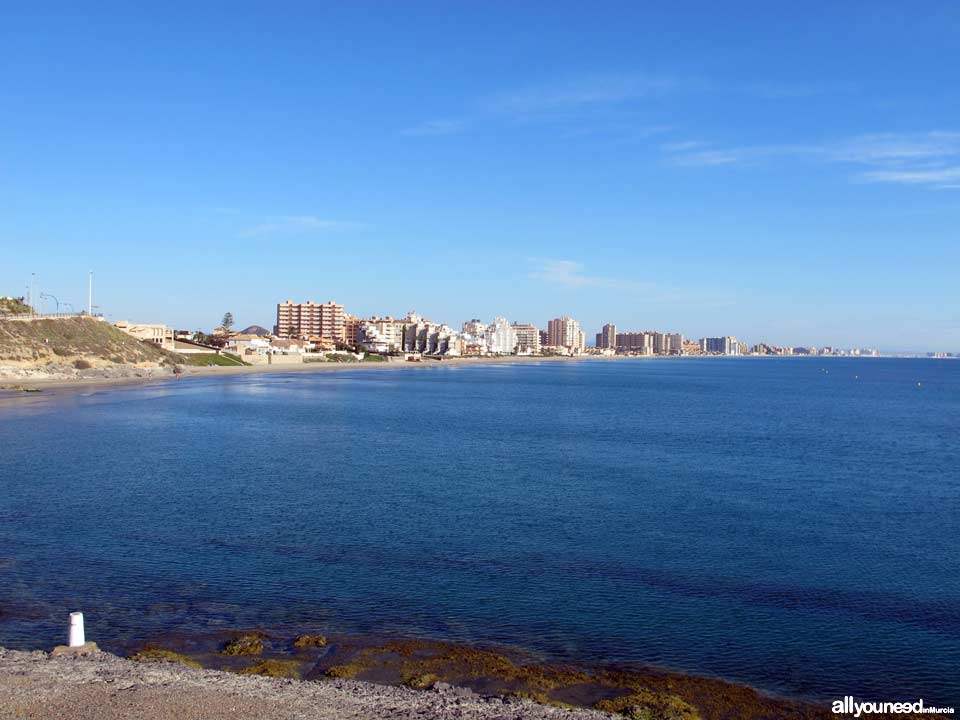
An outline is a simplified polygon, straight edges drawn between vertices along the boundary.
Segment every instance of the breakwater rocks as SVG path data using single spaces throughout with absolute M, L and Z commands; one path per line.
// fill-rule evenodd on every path
M 135 717 L 142 720 L 270 720 L 291 719 L 316 720 L 457 718 L 464 720 L 600 720 L 612 717 L 602 712 L 545 706 L 517 698 L 484 698 L 466 690 L 441 683 L 428 692 L 343 679 L 310 682 L 198 669 L 175 662 L 134 662 L 103 652 L 53 657 L 42 651 L 25 652 L 0 649 L 0 718 L 71 718 L 75 720 L 117 720 Z

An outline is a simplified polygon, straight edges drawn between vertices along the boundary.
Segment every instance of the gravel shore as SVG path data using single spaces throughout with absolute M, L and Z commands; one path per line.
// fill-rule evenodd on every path
M 0 649 L 0 719 L 36 719 L 107 720 L 135 718 L 143 720 L 339 720 L 391 718 L 398 719 L 455 718 L 463 720 L 608 720 L 614 716 L 590 710 L 573 710 L 541 705 L 526 700 L 481 697 L 468 690 L 441 684 L 428 692 L 347 680 L 305 681 L 285 680 L 191 668 L 173 663 L 139 663 L 102 652 L 80 655 L 53 656 L 43 651 L 27 652 Z

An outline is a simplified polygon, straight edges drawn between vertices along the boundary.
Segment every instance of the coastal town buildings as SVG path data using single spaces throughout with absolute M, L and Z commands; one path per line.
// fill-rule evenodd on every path
M 539 354 L 541 350 L 541 335 L 540 331 L 535 325 L 528 323 L 523 323 L 513 322 L 512 327 L 516 335 L 517 347 L 517 352 L 523 354 Z
M 723 337 L 709 337 L 700 339 L 700 345 L 701 351 L 705 354 L 710 354 L 732 356 L 746 354 L 741 352 L 741 345 L 734 336 L 725 336 Z
M 246 361 L 250 362 L 255 355 L 258 358 L 266 355 L 273 351 L 273 342 L 271 338 L 259 336 L 255 334 L 236 333 L 230 337 L 226 347 L 231 352 L 237 355 Z
M 402 349 L 404 321 L 389 316 L 375 317 L 361 321 L 357 333 L 357 346 L 362 346 L 371 351 L 379 353 L 387 353 L 396 352 Z
M 462 339 L 462 353 L 466 355 L 484 355 L 487 351 L 487 342 L 486 338 L 487 330 L 487 324 L 478 319 L 474 318 L 462 324 L 461 341 Z
M 514 329 L 506 319 L 502 317 L 497 317 L 488 327 L 486 336 L 488 352 L 499 355 L 512 354 L 516 351 L 517 345 L 517 335 Z
M 614 346 L 618 352 L 629 354 L 650 355 L 654 355 L 654 338 L 653 333 L 645 332 L 630 332 L 628 333 L 617 333 L 615 337 Z
M 653 335 L 653 353 L 659 355 L 682 355 L 683 337 L 680 333 L 665 333 L 655 332 Z
M 666 341 L 664 354 L 677 355 L 682 355 L 684 340 L 683 335 L 679 333 L 668 333 L 665 335 Z
M 345 317 L 343 305 L 331 301 L 319 304 L 309 300 L 305 303 L 294 303 L 291 299 L 277 305 L 275 333 L 278 337 L 311 338 L 319 338 L 335 343 L 345 343 Z
M 363 322 L 361 318 L 348 314 L 344 314 L 344 343 L 351 348 L 357 348 L 360 329 Z
M 596 338 L 596 347 L 598 348 L 605 349 L 616 348 L 617 344 L 617 339 L 616 324 L 605 324 L 600 333 L 597 333 Z
M 463 323 L 462 328 L 462 334 L 470 337 L 476 340 L 480 340 L 486 337 L 487 323 L 475 318 Z
M 133 323 L 126 320 L 119 320 L 114 324 L 116 328 L 140 340 L 152 343 L 167 350 L 173 350 L 175 341 L 173 329 L 164 324 L 146 323 Z
M 579 352 L 583 350 L 585 343 L 585 338 L 578 322 L 570 317 L 565 316 L 552 319 L 548 322 L 547 335 L 547 346 L 567 348 L 574 352 Z
M 437 355 L 460 355 L 459 335 L 454 329 L 443 323 L 436 323 L 411 311 L 403 322 L 402 327 L 402 341 L 401 348 L 404 352 Z

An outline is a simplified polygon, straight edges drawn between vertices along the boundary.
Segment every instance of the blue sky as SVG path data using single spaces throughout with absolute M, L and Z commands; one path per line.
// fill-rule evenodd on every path
M 591 336 L 602 323 L 703 335 L 734 334 L 749 342 L 861 345 L 900 350 L 960 350 L 960 5 L 955 2 L 696 3 L 521 2 L 351 3 L 108 3 L 5 6 L 0 32 L 0 294 L 21 294 L 35 271 L 42 289 L 76 305 L 85 302 L 87 269 L 96 272 L 96 302 L 109 317 L 209 328 L 229 309 L 240 324 L 271 325 L 280 299 L 338 300 L 355 314 L 402 314 L 411 309 L 449 324 L 497 315 L 541 324 L 561 313 L 577 317 Z

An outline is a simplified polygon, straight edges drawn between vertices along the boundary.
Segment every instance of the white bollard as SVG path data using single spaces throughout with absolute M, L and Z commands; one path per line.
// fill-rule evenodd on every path
M 70 612 L 69 642 L 69 647 L 79 647 L 85 645 L 84 621 L 82 612 Z

